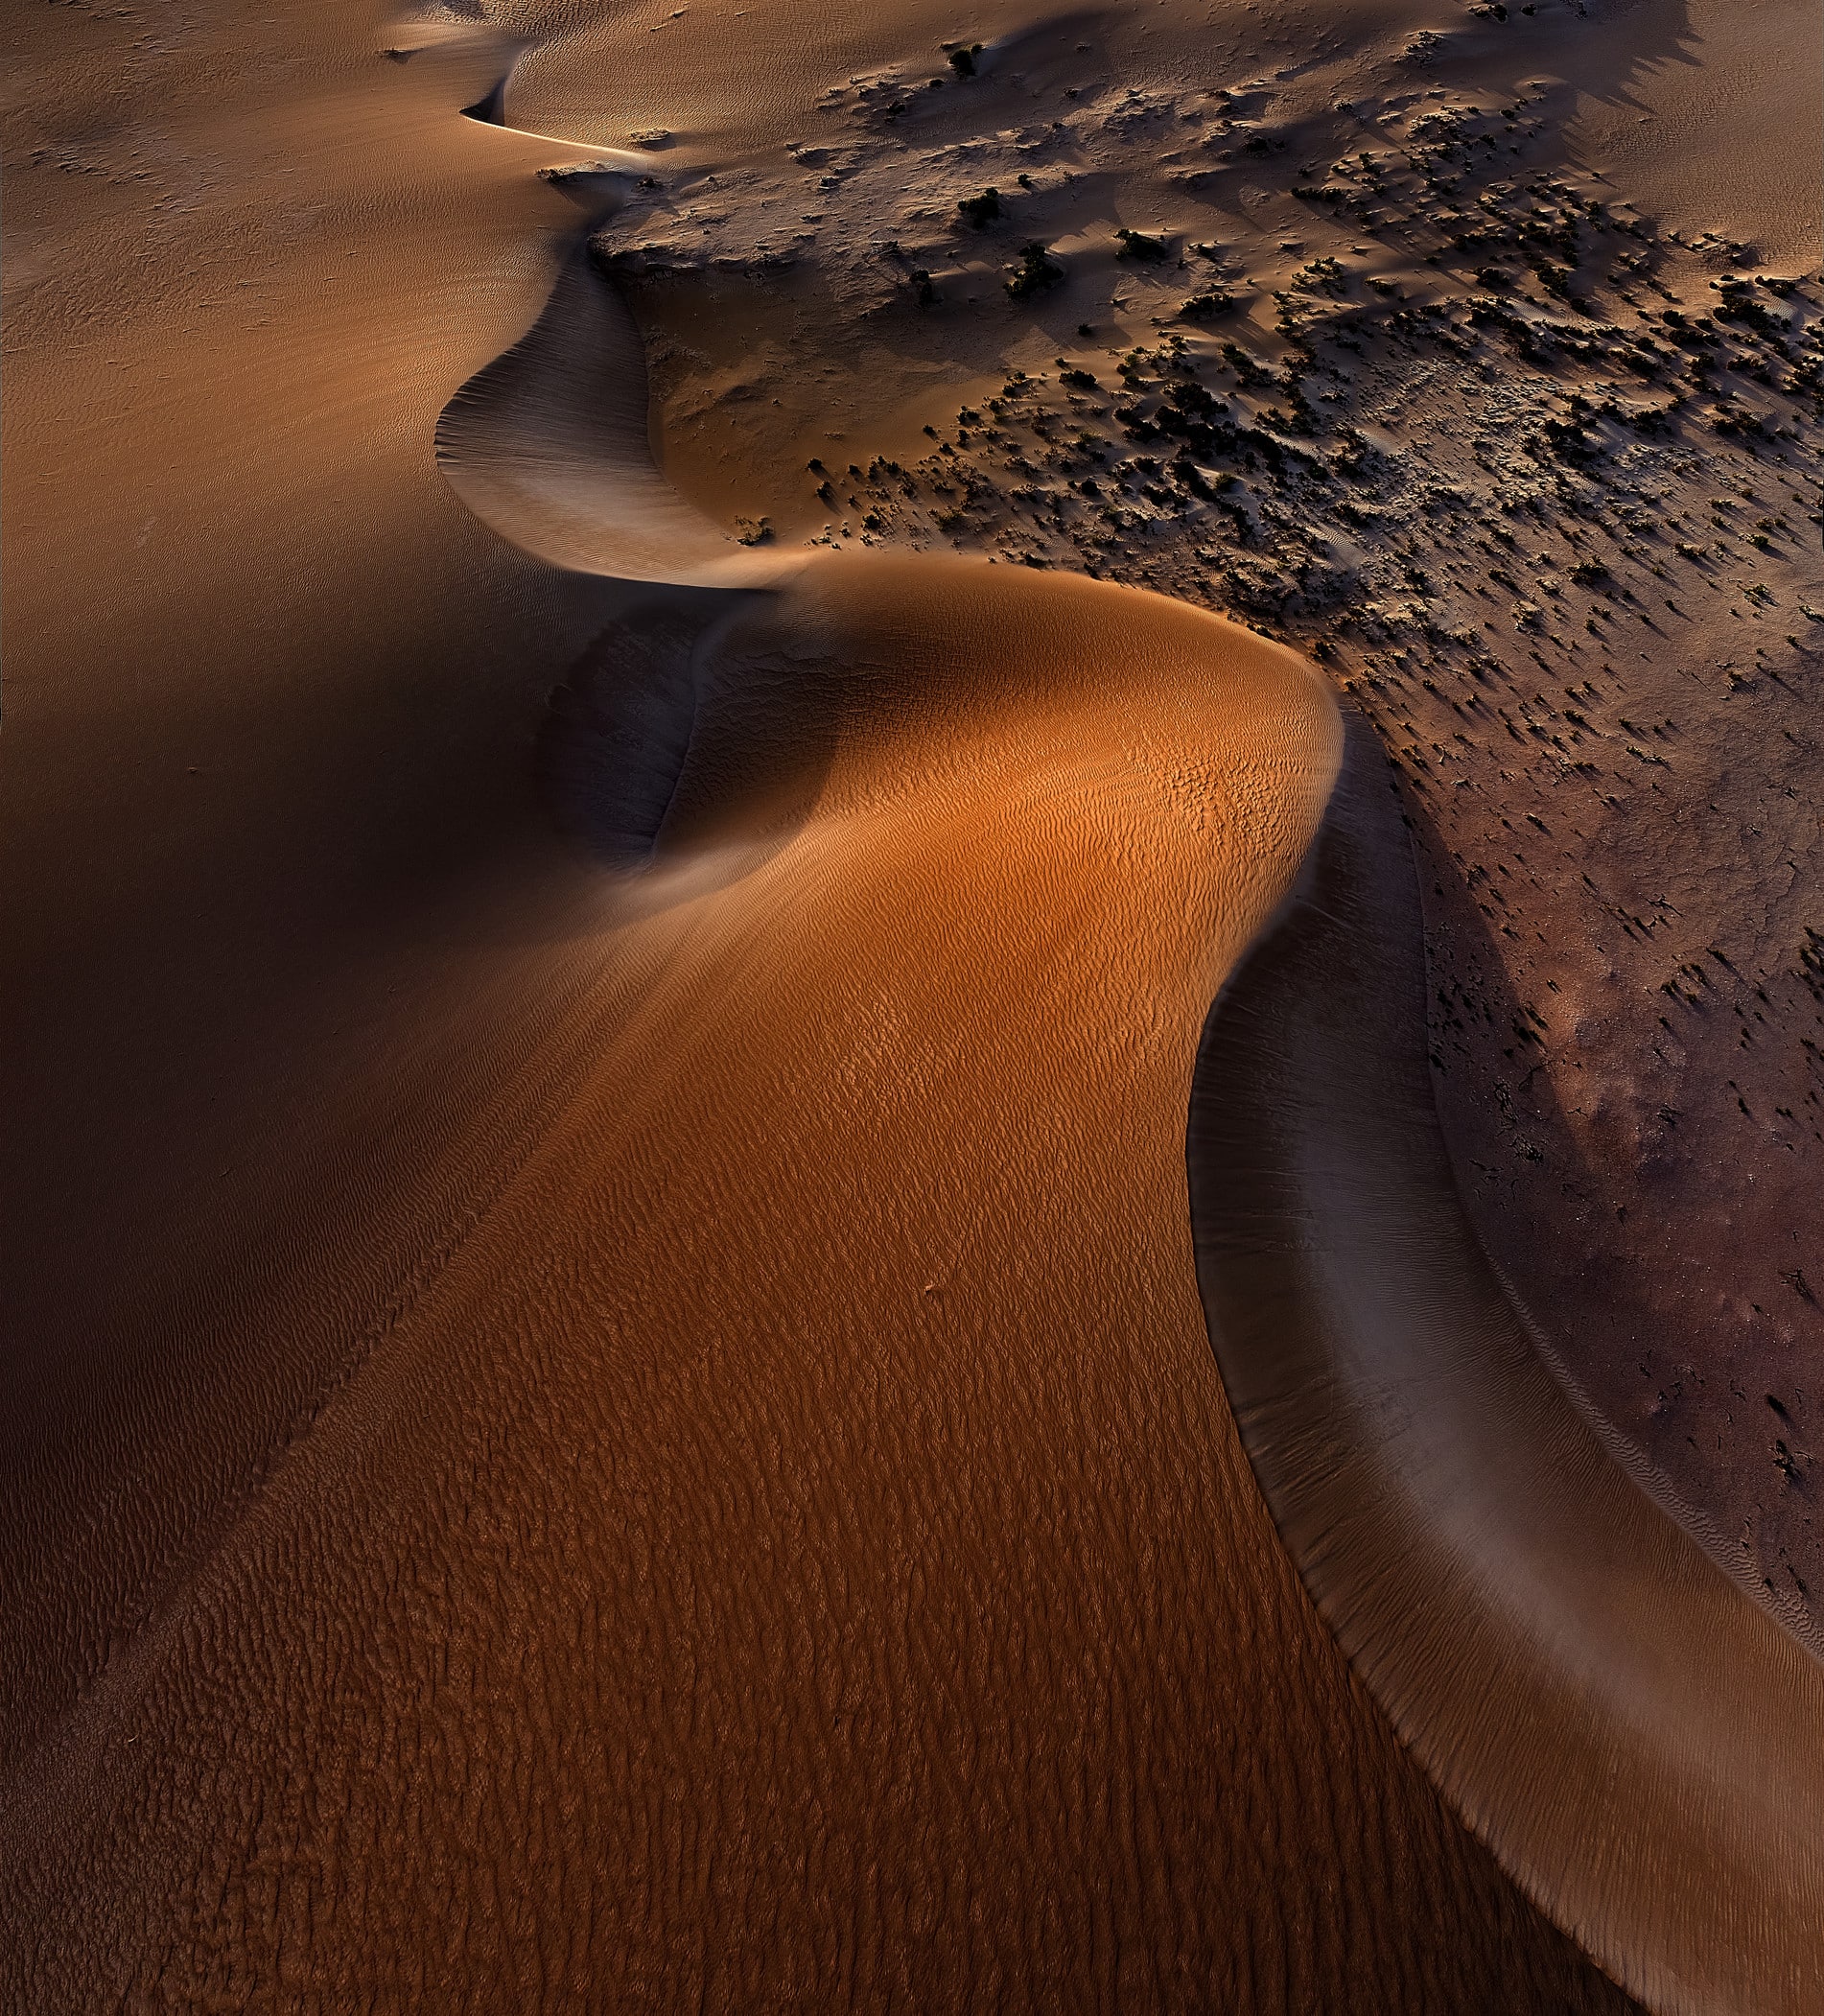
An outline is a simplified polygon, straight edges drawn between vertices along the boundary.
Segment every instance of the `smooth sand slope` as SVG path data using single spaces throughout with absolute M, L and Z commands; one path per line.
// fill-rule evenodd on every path
M 1824 2005 L 1823 1665 L 1757 1606 L 1752 1582 L 1731 1581 L 1672 1513 L 1655 1480 L 1555 1379 L 1482 1255 L 1459 1203 L 1434 1109 L 1424 1042 L 1422 918 L 1399 795 L 1373 738 L 1357 723 L 1347 766 L 1292 904 L 1224 989 L 1201 1051 L 1190 1135 L 1193 1208 L 1210 1329 L 1243 1437 L 1283 1535 L 1352 1661 L 1433 1773 L 1534 1895 L 1651 2008 L 1803 2013 Z

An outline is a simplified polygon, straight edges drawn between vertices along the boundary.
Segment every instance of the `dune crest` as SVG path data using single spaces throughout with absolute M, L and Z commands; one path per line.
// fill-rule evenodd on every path
M 1367 1070 L 1274 1066 L 1328 1016 L 1363 1049 L 1411 938 L 1404 912 L 1301 976 L 1212 1083 L 1236 1162 L 1186 1161 L 1184 1127 L 1208 1005 L 1310 870 L 1321 890 L 1353 818 L 1333 682 L 1450 713 L 1466 785 L 1507 761 L 1478 698 L 1587 650 L 1559 744 L 1625 732 L 1640 797 L 1601 800 L 1656 848 L 1676 725 L 1607 636 L 1711 592 L 1729 547 L 1648 551 L 1646 505 L 1692 506 L 1701 443 L 1756 574 L 1743 625 L 1783 623 L 1798 567 L 1802 398 L 1823 325 L 1809 279 L 1740 273 L 1748 246 L 1664 232 L 1563 155 L 1575 74 L 1599 118 L 1636 118 L 1626 81 L 1675 46 L 1688 0 L 1478 10 L 1439 34 L 1427 0 L 1349 0 L 1318 17 L 1246 1 L 1119 11 L 607 7 L 564 0 L 264 11 L 206 0 L 150 34 L 131 9 L 23 13 L 8 152 L 6 905 L 9 1258 L 0 1280 L 0 2004 L 27 2008 L 1232 2009 L 1252 2016 L 1617 2016 L 1620 1973 L 1668 2006 L 1798 2007 L 1817 1893 L 1801 1824 L 1810 1680 L 1563 1412 L 1466 1246 L 1398 1027 Z M 1312 1184 L 1299 1253 L 1340 1240 L 1377 1348 L 1421 1353 L 1406 1478 L 1376 1471 L 1387 1421 L 1315 1374 L 1311 1420 L 1229 1404 L 1210 1340 L 1271 1382 L 1287 1337 L 1354 1338 L 1285 1251 L 1288 1173 Z M 1312 930 L 1297 904 L 1217 1016 L 1211 1043 Z M 1680 1615 L 1720 1667 L 1625 1669 Z M 1751 1725 L 1713 1738 L 1718 1693 L 1740 1672 L 1766 1678 Z M 1509 560 L 1531 589 L 1501 638 L 1479 608 Z M 1659 391 L 1590 408 L 1586 393 L 1628 359 Z M 1548 1490 L 1556 1465 L 1599 1513 L 1602 1553 Z M 1503 772 L 1488 816 L 1558 811 Z M 1193 606 L 1201 598 L 1306 639 L 1306 652 Z M 1237 1235 L 1209 1268 L 1210 1180 Z M 1491 1445 L 1483 1387 L 1516 1393 Z M 1701 289 L 1723 334 L 1685 328 Z
M 625 798 L 657 832 L 643 875 L 602 880 L 599 982 L 566 1014 L 553 1046 L 587 1060 L 556 1112 L 227 1532 L 153 1599 L 148 1619 L 7 1779 L 0 1840 L 7 1914 L 35 1931 L 6 1961 L 10 1998 L 68 2005 L 339 1987 L 352 2003 L 741 2008 L 974 2004 L 991 1980 L 1006 2006 L 1281 2007 L 1613 2011 L 1621 2000 L 1519 1899 L 1403 1756 L 1317 1623 L 1273 1536 L 1224 1406 L 1194 1286 L 1181 1133 L 1197 1033 L 1215 987 L 1289 887 L 1336 774 L 1339 719 L 1322 680 L 1294 653 L 1203 613 L 1114 587 L 961 563 L 824 559 L 783 595 L 729 599 L 690 651 L 692 729 L 672 786 Z M 638 722 L 601 759 L 641 762 Z
M 1211 1333 L 1244 1442 L 1288 1547 L 1355 1667 L 1442 1789 L 1549 1913 L 1655 2011 L 1804 2016 L 1824 1999 L 1823 1670 L 1650 1496 L 1552 1377 L 1464 1221 L 1434 1112 L 1425 1051 L 1423 937 L 1409 847 L 1383 760 L 1361 728 L 1301 886 L 1280 925 L 1233 975 L 1212 1015 L 1201 1054 L 1188 1144 L 1201 1275 Z
M 641 581 L 729 586 L 780 579 L 803 564 L 802 556 L 749 551 L 686 503 L 657 469 L 648 445 L 646 375 L 640 337 L 623 303 L 580 249 L 564 261 L 545 309 L 522 340 L 464 384 L 438 417 L 437 461 L 456 493 L 480 521 L 525 552 L 567 571 Z

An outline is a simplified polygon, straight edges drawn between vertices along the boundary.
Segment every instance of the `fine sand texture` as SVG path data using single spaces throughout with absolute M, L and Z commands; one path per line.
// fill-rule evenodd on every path
M 1621 2005 L 1446 1816 L 1312 1616 L 1252 1486 L 1205 1342 L 1192 1267 L 1182 1144 L 1197 1031 L 1224 974 L 1289 887 L 1336 773 L 1340 724 L 1324 685 L 1293 654 L 1201 613 L 1123 590 L 951 564 L 830 559 L 783 598 L 739 598 L 690 650 L 694 728 L 643 872 L 601 899 L 617 978 L 564 1032 L 587 1058 L 561 1111 L 215 1544 L 152 1598 L 151 1615 L 10 1770 L 5 1824 L 10 1999 L 34 2005 L 285 2005 L 293 1999 L 460 2006 L 975 2006 L 1520 2009 Z
M 1824 1335 L 1824 944 L 1816 912 L 1824 302 L 1814 205 L 1820 20 L 1808 0 L 1169 0 L 1091 11 L 476 0 L 418 5 L 21 11 L 6 117 L 5 722 L 0 744 L 0 2004 L 27 2009 L 1078 2009 L 1262 2012 L 1814 2011 L 1821 2003 L 1815 1429 Z

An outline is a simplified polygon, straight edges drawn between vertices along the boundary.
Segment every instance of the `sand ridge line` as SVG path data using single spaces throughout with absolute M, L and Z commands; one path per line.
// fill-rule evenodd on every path
M 1718 2010 L 1805 2016 L 1824 1991 L 1824 1855 L 1814 1822 L 1823 1801 L 1824 1664 L 1756 1604 L 1754 1584 L 1716 1564 L 1557 1382 L 1481 1254 L 1456 1196 L 1424 1059 L 1422 924 L 1409 842 L 1388 764 L 1358 721 L 1345 772 L 1285 918 L 1232 974 L 1211 1014 L 1201 1054 L 1187 1146 L 1201 1276 L 1212 1339 L 1250 1458 L 1313 1598 L 1402 1736 L 1526 1890 L 1648 2005 L 1680 2015 Z
M 1705 7 L 1485 12 L 1448 26 L 1356 12 L 1294 62 L 1210 42 L 1149 51 L 1109 35 L 988 37 L 976 77 L 930 93 L 926 51 L 848 65 L 737 171 L 683 136 L 663 201 L 620 211 L 594 239 L 646 340 L 663 457 L 707 511 L 827 548 L 941 550 L 1144 582 L 1312 650 L 1369 715 L 1415 786 L 1437 979 L 1427 1010 L 1459 1180 L 1491 1249 L 1531 1277 L 1538 1319 L 1603 1413 L 1707 1519 L 1777 1613 L 1815 1609 L 1824 1554 L 1814 1505 L 1824 1263 L 1812 1199 L 1824 1151 L 1824 942 L 1805 893 L 1823 866 L 1810 809 L 1817 762 L 1820 314 L 1814 246 L 1773 214 L 1782 169 L 1728 64 L 1715 79 L 1727 152 L 1747 165 L 1730 192 L 1636 179 L 1640 152 L 1593 152 L 1587 120 L 1648 119 L 1679 77 L 1707 75 L 1687 45 L 1759 74 L 1753 39 Z M 1002 283 L 1033 235 L 1064 270 L 1060 285 L 1016 304 Z M 1816 16 L 1767 8 L 1780 20 L 1815 48 Z M 526 85 L 557 96 L 554 60 Z M 1716 1167 L 1689 1145 L 1727 1142 Z
M 1438 2010 L 1611 2009 L 1618 2000 L 1456 1824 L 1353 1680 L 1292 1579 L 1238 1448 L 1190 1287 L 1180 1121 L 1196 1022 L 1322 799 L 1307 715 L 1235 773 L 1205 676 L 1169 705 L 1151 661 L 1097 728 L 1078 703 L 994 708 L 1001 657 L 978 669 L 991 718 L 961 738 L 928 711 L 887 749 L 864 690 L 810 680 L 827 716 L 793 720 L 786 780 L 696 765 L 697 834 L 760 826 L 765 839 L 629 941 L 598 1079 L 459 1252 L 192 1589 L 120 1744 L 6 1866 L 10 1911 L 35 1934 L 0 1959 L 21 2003 L 221 2005 L 339 1995 L 383 2005 L 783 2007 L 830 1981 L 857 2006 L 1009 2004 Z M 14 957 L 41 1027 L 19 1050 L 37 1299 L 42 1354 L 69 1372 L 49 1548 L 108 1493 L 144 1488 L 35 1613 L 16 1673 L 78 1672 L 182 1514 L 192 1469 L 232 1459 L 264 1394 L 297 1378 L 269 1337 L 360 1327 L 377 1249 L 397 1250 L 396 1188 L 469 1157 L 451 1113 L 481 1105 L 539 1018 L 468 1014 L 475 989 L 544 994 L 535 909 L 582 933 L 601 876 L 564 880 L 523 784 L 543 692 L 603 623 L 611 591 L 531 564 L 456 506 L 429 454 L 436 404 L 538 317 L 550 204 L 499 152 L 429 100 L 431 55 L 389 73 L 363 19 L 314 9 L 185 24 L 159 105 L 145 106 L 132 24 L 93 16 L 47 41 L 55 161 L 102 166 L 124 202 L 148 131 L 178 141 L 168 229 L 41 164 L 24 185 L 73 246 L 60 285 L 110 332 L 131 312 L 140 379 L 39 370 L 41 416 L 96 415 L 56 465 L 68 554 L 36 553 L 38 601 L 58 607 L 7 741 L 15 882 L 39 874 Z M 396 969 L 359 965 L 333 927 L 355 889 L 390 936 L 425 927 L 406 857 L 468 875 L 515 834 L 520 922 L 392 1002 Z M 1064 611 L 1109 611 L 1112 650 L 1188 634 L 1260 669 L 1259 645 L 1125 593 L 972 572 L 961 667 Z M 730 672 L 798 667 L 809 603 L 886 584 L 873 557 L 831 567 Z M 242 982 L 265 969 L 339 982 L 315 1051 Z M 305 1261 L 292 1305 L 240 1329 L 235 1296 L 274 1272 L 269 1249 Z M 793 12 L 790 90 L 814 70 L 840 17 Z M 908 577 L 890 662 L 932 624 L 930 575 Z M 245 82 L 184 159 L 186 92 Z M 132 1261 L 112 1264 L 129 1231 L 171 1249 L 156 1303 Z M 259 287 L 198 331 L 187 304 L 222 275 Z M 109 139 L 94 118 L 112 59 L 138 116 Z M 104 1194 L 104 1166 L 157 1134 L 127 1203 Z M 932 24 L 867 17 L 945 69 Z M 600 512 L 590 470 L 549 514 Z M 738 62 L 740 92 L 771 114 L 775 88 Z M 640 896 L 675 892 L 676 858 L 638 879 Z M 235 1192 L 262 1179 L 280 1201 L 264 1218 Z M 898 792 L 903 764 L 947 795 Z
M 785 595 L 752 598 L 705 686 L 731 709 L 746 678 L 815 760 L 806 813 L 749 877 L 636 926 L 665 955 L 530 1165 L 190 1593 L 183 1626 L 153 1647 L 128 1744 L 105 1751 L 93 1826 L 76 1809 L 7 1860 L 41 1936 L 33 1983 L 128 1994 L 172 1965 L 214 1981 L 289 1962 L 376 1983 L 428 1905 L 460 1981 L 481 1997 L 541 1953 L 595 1982 L 737 2007 L 804 1976 L 830 1934 L 854 1936 L 860 2002 L 902 1978 L 947 2005 L 989 1967 L 1035 2007 L 1112 1967 L 1105 1913 L 1136 2002 L 1201 2007 L 1211 1981 L 1260 1979 L 1267 2002 L 1372 2010 L 1418 1979 L 1427 2006 L 1613 2005 L 1432 1807 L 1305 1609 L 1239 1461 L 1194 1295 L 1181 1145 L 1192 1049 L 1210 992 L 1291 879 L 1335 775 L 1335 703 L 1297 654 L 1136 591 L 939 562 L 828 558 Z M 920 740 L 949 789 L 934 806 L 898 787 Z M 651 1841 L 645 1815 L 666 1796 L 713 1820 Z M 810 634 L 830 675 L 766 683 Z M 523 1912 L 504 1928 L 482 1900 L 510 1879 Z M 719 761 L 693 786 L 727 793 Z M 1261 1664 L 1301 1684 L 1261 1689 Z
M 1308 443 L 1319 417 L 1293 372 L 1293 420 L 1281 410 L 1263 412 L 1239 429 L 1228 419 L 1229 408 L 1205 390 L 1182 338 L 1162 344 L 1152 355 L 1137 349 L 1123 360 L 1120 375 L 1129 403 L 1116 416 L 1130 438 L 1183 441 L 1166 485 L 1145 484 L 1145 493 L 1167 511 L 1196 512 L 1198 500 L 1208 502 L 1222 495 L 1209 469 L 1192 460 L 1193 455 L 1220 469 L 1222 457 L 1245 455 L 1250 470 L 1257 466 L 1256 456 L 1268 463 L 1276 477 L 1293 470 L 1321 477 L 1320 453 Z M 990 533 L 1008 523 L 1009 507 L 988 481 L 974 480 L 984 445 L 994 446 L 1010 431 L 1028 425 L 1050 465 L 1092 467 L 1106 458 L 1096 454 L 1087 434 L 1080 432 L 1061 465 L 1044 423 L 1048 402 L 1045 378 L 1016 372 L 1003 388 L 1001 398 L 985 401 L 987 412 L 967 406 L 959 411 L 955 451 L 947 438 L 941 445 L 949 461 L 934 456 L 919 465 L 916 474 L 878 457 L 862 476 L 874 507 L 865 521 L 863 538 L 890 536 L 900 496 L 912 497 L 923 479 L 944 492 L 960 476 L 970 487 L 969 498 Z M 1491 1814 L 1490 1795 L 1479 1782 L 1465 1790 L 1464 1774 L 1445 1770 L 1444 1780 L 1482 1831 L 1516 1868 L 1531 1891 L 1544 1901 L 1560 1922 L 1570 1923 L 1601 1955 L 1621 1957 L 1614 1961 L 1629 1984 L 1658 1998 L 1668 1981 L 1684 1978 L 1689 1956 L 1667 1959 L 1667 1932 L 1638 1897 L 1607 1897 L 1593 1907 L 1574 1883 L 1542 1877 L 1540 1870 L 1557 1850 L 1542 1844 L 1536 1834 L 1518 1850 L 1513 1845 L 1514 1823 L 1508 1814 Z M 1334 261 L 1318 260 L 1301 273 L 1302 291 L 1281 295 L 1281 327 L 1301 347 L 1306 369 L 1318 340 L 1338 340 L 1356 348 L 1377 316 L 1372 301 L 1367 311 L 1326 309 L 1321 296 L 1343 294 L 1344 270 Z M 1537 354 L 1539 344 L 1581 340 L 1550 316 L 1533 318 L 1485 299 L 1489 318 L 1505 325 L 1522 348 Z M 1414 138 L 1450 154 L 1478 133 L 1460 114 L 1445 106 L 1415 123 Z M 1102 390 L 1093 372 L 1061 359 L 1061 393 L 1075 381 L 1070 403 L 1077 419 L 1107 416 L 1110 394 Z M 1345 448 L 1366 466 L 1395 452 L 1391 436 L 1359 432 L 1344 434 Z M 1318 608 L 1345 598 L 1311 587 L 1312 570 L 1300 564 L 1295 586 L 1279 586 L 1276 609 L 1282 611 L 1295 597 L 1308 597 Z M 1272 382 L 1274 368 L 1230 346 L 1229 359 L 1245 394 L 1250 380 Z M 1568 186 L 1553 190 L 1566 204 L 1565 216 L 1549 219 L 1544 228 L 1553 245 L 1569 229 L 1574 241 L 1576 224 L 1566 224 L 1576 199 Z M 1262 600 L 1274 593 L 1274 570 L 1258 566 L 1245 578 L 1249 591 Z M 1394 1686 L 1373 1657 L 1383 1657 L 1398 1668 L 1398 1652 L 1362 1655 L 1378 1689 Z M 1589 458 L 1580 439 L 1559 427 L 1566 459 Z M 1791 1848 L 1790 1819 L 1763 1816 L 1775 1838 L 1785 1836 L 1785 1849 Z M 1164 395 L 1157 406 L 1140 402 L 1155 372 Z M 1411 319 L 1406 310 L 1381 307 L 1379 316 L 1397 325 Z M 1737 1908 L 1754 1893 L 1754 1879 L 1737 1882 Z M 1747 1640 L 1767 1656 L 1765 1634 L 1747 1625 Z M 1628 255 L 1624 269 L 1630 273 L 1649 270 L 1647 261 Z M 1154 473 L 1159 466 L 1141 456 L 1134 465 L 1142 476 Z M 1551 1659 L 1550 1632 L 1544 1645 L 1532 1644 L 1532 1655 Z M 1766 1844 L 1749 1840 L 1749 1860 L 1766 1856 Z M 1403 1721 L 1396 1705 L 1395 1719 L 1411 1735 L 1415 1721 L 1409 1712 Z M 1031 463 L 1021 463 L 1017 450 L 1014 464 L 1034 477 L 1041 472 Z M 1420 1738 L 1421 1750 L 1436 1763 L 1438 1751 Z M 1555 268 L 1552 284 L 1562 291 L 1566 277 Z M 1499 1760 L 1484 1760 L 1482 1771 L 1499 1771 Z M 1763 1783 L 1751 1770 L 1744 1781 L 1759 1791 Z M 1416 374 L 1409 397 L 1422 394 Z M 1622 229 L 1639 236 L 1636 226 L 1624 221 Z M 1057 506 L 1058 529 L 1063 529 L 1064 509 Z M 1039 501 L 1029 489 L 1019 502 Z M 974 445 L 973 459 L 960 452 Z M 1231 587 L 1240 581 L 1231 569 Z M 1753 1578 L 1740 1578 L 1753 1589 Z M 1777 1650 L 1769 1655 L 1778 1667 Z M 1705 1741 L 1701 1730 L 1693 1742 Z M 1724 1937 L 1724 1951 L 1734 1942 Z
M 559 248 L 550 294 L 528 331 L 453 393 L 438 418 L 434 442 L 437 465 L 475 516 L 523 551 L 570 571 L 635 580 L 722 586 L 780 581 L 796 564 L 774 555 L 756 555 L 691 509 L 657 471 L 649 443 L 643 350 L 623 305 L 588 256 L 587 241 L 639 181 L 653 182 L 649 158 L 634 152 L 551 139 L 585 158 L 538 173 L 583 209 L 583 220 Z M 527 139 L 548 138 L 506 124 L 505 102 L 516 65 L 531 41 L 523 39 L 488 94 L 461 109 L 462 118 Z

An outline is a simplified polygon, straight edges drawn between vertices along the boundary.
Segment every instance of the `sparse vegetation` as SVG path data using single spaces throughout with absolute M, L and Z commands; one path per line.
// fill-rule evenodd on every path
M 1005 282 L 1006 292 L 1015 299 L 1024 299 L 1057 286 L 1064 279 L 1064 270 L 1051 255 L 1041 241 L 1030 241 L 1021 247 L 1019 262 Z
M 1116 231 L 1115 236 L 1119 244 L 1118 257 L 1151 263 L 1161 263 L 1170 257 L 1169 246 L 1163 238 L 1124 227 Z

